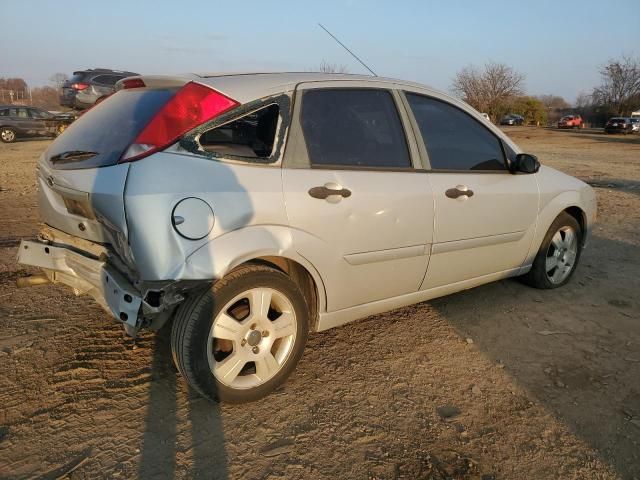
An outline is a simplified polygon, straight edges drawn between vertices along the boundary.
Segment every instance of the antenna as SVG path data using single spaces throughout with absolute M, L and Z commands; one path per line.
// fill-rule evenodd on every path
M 370 68 L 356 55 L 337 38 L 326 28 L 320 23 L 317 24 L 341 46 L 361 64 L 374 76 L 377 77 L 377 74 Z

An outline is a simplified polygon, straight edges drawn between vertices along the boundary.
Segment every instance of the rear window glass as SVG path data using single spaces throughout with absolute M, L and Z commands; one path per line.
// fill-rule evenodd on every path
M 222 156 L 229 155 L 250 158 L 270 158 L 273 149 L 279 116 L 279 106 L 274 104 L 258 110 L 226 124 L 205 132 L 199 137 L 199 143 L 204 151 L 215 153 Z
M 69 80 L 70 83 L 74 83 L 83 81 L 86 75 L 84 72 L 75 72 Z
M 77 161 L 61 162 L 56 162 L 55 167 L 61 169 L 89 168 L 107 166 L 116 164 L 121 155 L 151 119 L 159 110 L 175 93 L 175 89 L 142 90 L 136 89 L 119 91 L 85 113 L 67 128 L 64 133 L 56 139 L 47 151 L 47 159 L 70 152 L 96 152 L 94 156 Z

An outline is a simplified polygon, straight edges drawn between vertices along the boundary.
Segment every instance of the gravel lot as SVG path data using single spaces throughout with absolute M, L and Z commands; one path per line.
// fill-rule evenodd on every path
M 16 290 L 15 279 L 33 272 L 14 263 L 19 238 L 34 236 L 38 230 L 34 169 L 36 158 L 51 142 L 45 139 L 0 146 L 0 446 L 0 478 L 149 478 L 394 479 L 581 479 L 640 478 L 640 136 L 626 137 L 593 133 L 514 127 L 506 132 L 544 163 L 598 185 L 599 223 L 571 284 L 555 291 L 537 291 L 511 279 L 384 314 L 335 330 L 312 335 L 302 361 L 285 386 L 261 402 L 240 406 L 211 404 L 191 393 L 172 367 L 166 332 L 144 334 L 134 343 L 94 302 L 59 285 Z

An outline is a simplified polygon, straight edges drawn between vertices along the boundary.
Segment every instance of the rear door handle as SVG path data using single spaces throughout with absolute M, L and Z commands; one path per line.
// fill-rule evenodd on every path
M 330 187 L 326 186 L 328 185 L 312 187 L 308 192 L 311 197 L 318 199 L 326 199 L 331 196 L 338 195 L 344 198 L 347 198 L 351 196 L 352 192 L 346 188 L 342 188 L 338 185 L 333 184 L 329 184 Z
M 456 199 L 462 196 L 470 197 L 474 195 L 474 192 L 465 185 L 458 185 L 454 188 L 446 189 L 445 195 L 449 198 Z

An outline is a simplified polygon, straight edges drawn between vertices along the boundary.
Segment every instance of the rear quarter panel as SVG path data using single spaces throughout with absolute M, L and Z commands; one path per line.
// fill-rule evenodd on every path
M 214 279 L 235 261 L 228 255 L 221 257 L 225 250 L 216 251 L 214 239 L 224 236 L 228 239 L 241 238 L 227 235 L 250 227 L 265 226 L 287 226 L 281 183 L 281 171 L 279 166 L 232 163 L 223 162 L 195 155 L 162 152 L 132 163 L 125 192 L 125 205 L 131 250 L 138 270 L 143 280 L 198 279 Z M 186 197 L 197 197 L 207 202 L 214 212 L 215 222 L 209 235 L 200 240 L 189 240 L 178 234 L 172 225 L 172 210 L 178 202 Z M 269 250 L 269 245 L 286 245 L 288 241 L 279 231 L 277 236 L 263 246 L 258 245 L 260 236 L 256 237 L 254 250 L 262 252 Z M 204 247 L 201 251 L 187 265 L 187 258 Z M 247 245 L 234 243 L 246 253 L 249 249 Z M 265 230 L 262 236 L 270 234 Z

